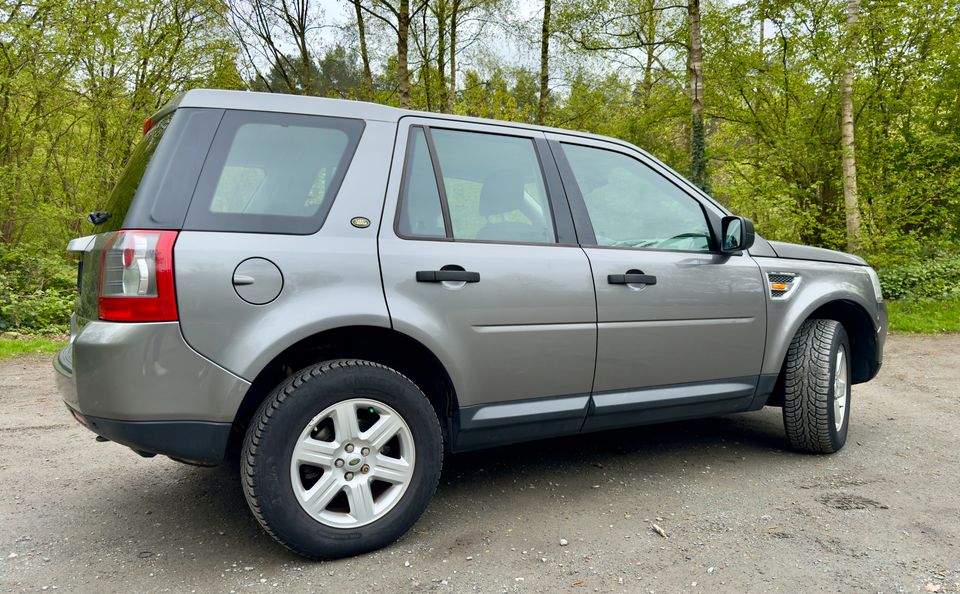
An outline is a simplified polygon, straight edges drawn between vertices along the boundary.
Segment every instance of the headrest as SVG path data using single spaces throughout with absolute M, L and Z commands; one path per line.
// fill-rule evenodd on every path
M 524 181 L 523 176 L 511 171 L 503 170 L 486 178 L 481 189 L 479 204 L 479 215 L 486 216 L 504 214 L 522 208 L 524 193 Z

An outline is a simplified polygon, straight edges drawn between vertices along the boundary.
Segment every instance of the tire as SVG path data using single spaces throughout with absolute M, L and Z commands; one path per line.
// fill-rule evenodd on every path
M 791 446 L 798 451 L 823 454 L 839 451 L 844 445 L 848 434 L 851 398 L 850 385 L 850 343 L 844 327 L 835 320 L 813 319 L 804 321 L 790 344 L 785 363 L 785 381 L 783 415 L 785 430 Z
M 437 415 L 427 398 L 415 384 L 396 371 L 376 363 L 359 360 L 335 360 L 317 364 L 297 372 L 272 391 L 258 409 L 246 433 L 241 458 L 241 480 L 246 499 L 255 517 L 272 537 L 297 554 L 316 559 L 331 559 L 366 553 L 397 541 L 417 520 L 428 506 L 439 480 L 443 456 L 442 433 Z

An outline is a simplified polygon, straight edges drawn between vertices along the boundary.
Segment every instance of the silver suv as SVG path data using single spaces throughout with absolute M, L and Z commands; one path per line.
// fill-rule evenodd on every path
M 305 557 L 333 558 L 377 549 L 402 536 L 424 511 L 436 487 L 444 454 L 563 435 L 781 406 L 788 441 L 799 450 L 820 453 L 839 451 L 848 436 L 851 385 L 872 379 L 880 368 L 887 316 L 876 273 L 855 255 L 761 239 L 749 220 L 735 216 L 647 153 L 615 139 L 554 129 L 402 110 L 365 103 L 282 95 L 201 90 L 188 92 L 151 118 L 104 211 L 89 215 L 97 234 L 72 240 L 67 249 L 80 255 L 79 296 L 69 345 L 54 358 L 64 400 L 74 418 L 100 436 L 150 457 L 159 453 L 187 463 L 213 465 L 239 453 L 243 488 L 254 515 L 279 542 Z

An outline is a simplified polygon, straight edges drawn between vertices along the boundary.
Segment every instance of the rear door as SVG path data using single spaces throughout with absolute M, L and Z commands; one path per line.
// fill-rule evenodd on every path
M 765 339 L 765 296 L 759 267 L 745 252 L 734 255 L 718 253 L 710 218 L 723 216 L 716 207 L 690 193 L 679 180 L 640 153 L 613 143 L 551 134 L 552 147 L 557 157 L 575 216 L 579 236 L 592 265 L 598 307 L 598 350 L 592 414 L 584 429 L 591 429 L 746 409 L 750 406 L 760 371 Z
M 576 242 L 571 217 L 549 149 L 541 132 L 504 127 L 425 119 L 402 118 L 379 242 L 384 288 L 393 326 L 428 346 L 439 357 L 452 377 L 460 407 L 460 448 L 578 431 L 586 410 L 593 377 L 596 336 L 596 312 L 593 283 L 588 260 Z

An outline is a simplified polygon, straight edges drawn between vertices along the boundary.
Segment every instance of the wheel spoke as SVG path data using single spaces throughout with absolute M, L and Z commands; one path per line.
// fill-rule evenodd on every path
M 408 462 L 402 459 L 391 458 L 383 455 L 377 455 L 372 470 L 372 476 L 377 479 L 396 484 L 403 484 L 409 481 L 412 469 Z
M 316 514 L 324 511 L 331 501 L 343 487 L 341 480 L 332 472 L 325 472 L 319 481 L 307 492 L 303 502 L 304 507 Z
M 325 469 L 329 469 L 333 467 L 333 462 L 337 447 L 335 443 L 324 442 L 310 438 L 307 438 L 299 443 L 296 448 L 294 454 L 294 458 L 300 463 L 320 467 Z
M 842 429 L 846 412 L 847 398 L 847 387 L 848 383 L 845 351 L 842 347 L 838 350 L 834 372 L 833 401 L 834 424 L 837 431 Z
M 404 417 L 386 403 L 368 398 L 351 398 L 331 404 L 307 421 L 293 445 L 289 460 L 289 475 L 295 496 L 301 508 L 315 521 L 329 527 L 350 529 L 374 523 L 392 510 L 405 496 L 413 481 L 417 460 L 415 444 L 411 430 Z M 323 471 L 318 478 L 312 470 Z M 317 481 L 309 487 L 311 480 Z
M 336 406 L 333 410 L 331 415 L 334 425 L 337 441 L 341 443 L 349 439 L 355 439 L 359 437 L 360 433 L 357 415 L 357 410 L 354 404 L 350 402 L 343 402 Z
M 389 414 L 383 414 L 374 425 L 360 436 L 363 439 L 369 443 L 375 449 L 380 449 L 390 441 L 402 428 L 402 423 L 396 416 Z
M 368 481 L 362 480 L 350 483 L 346 487 L 346 492 L 350 508 L 350 514 L 357 522 L 366 522 L 374 517 L 374 504 L 372 492 Z

